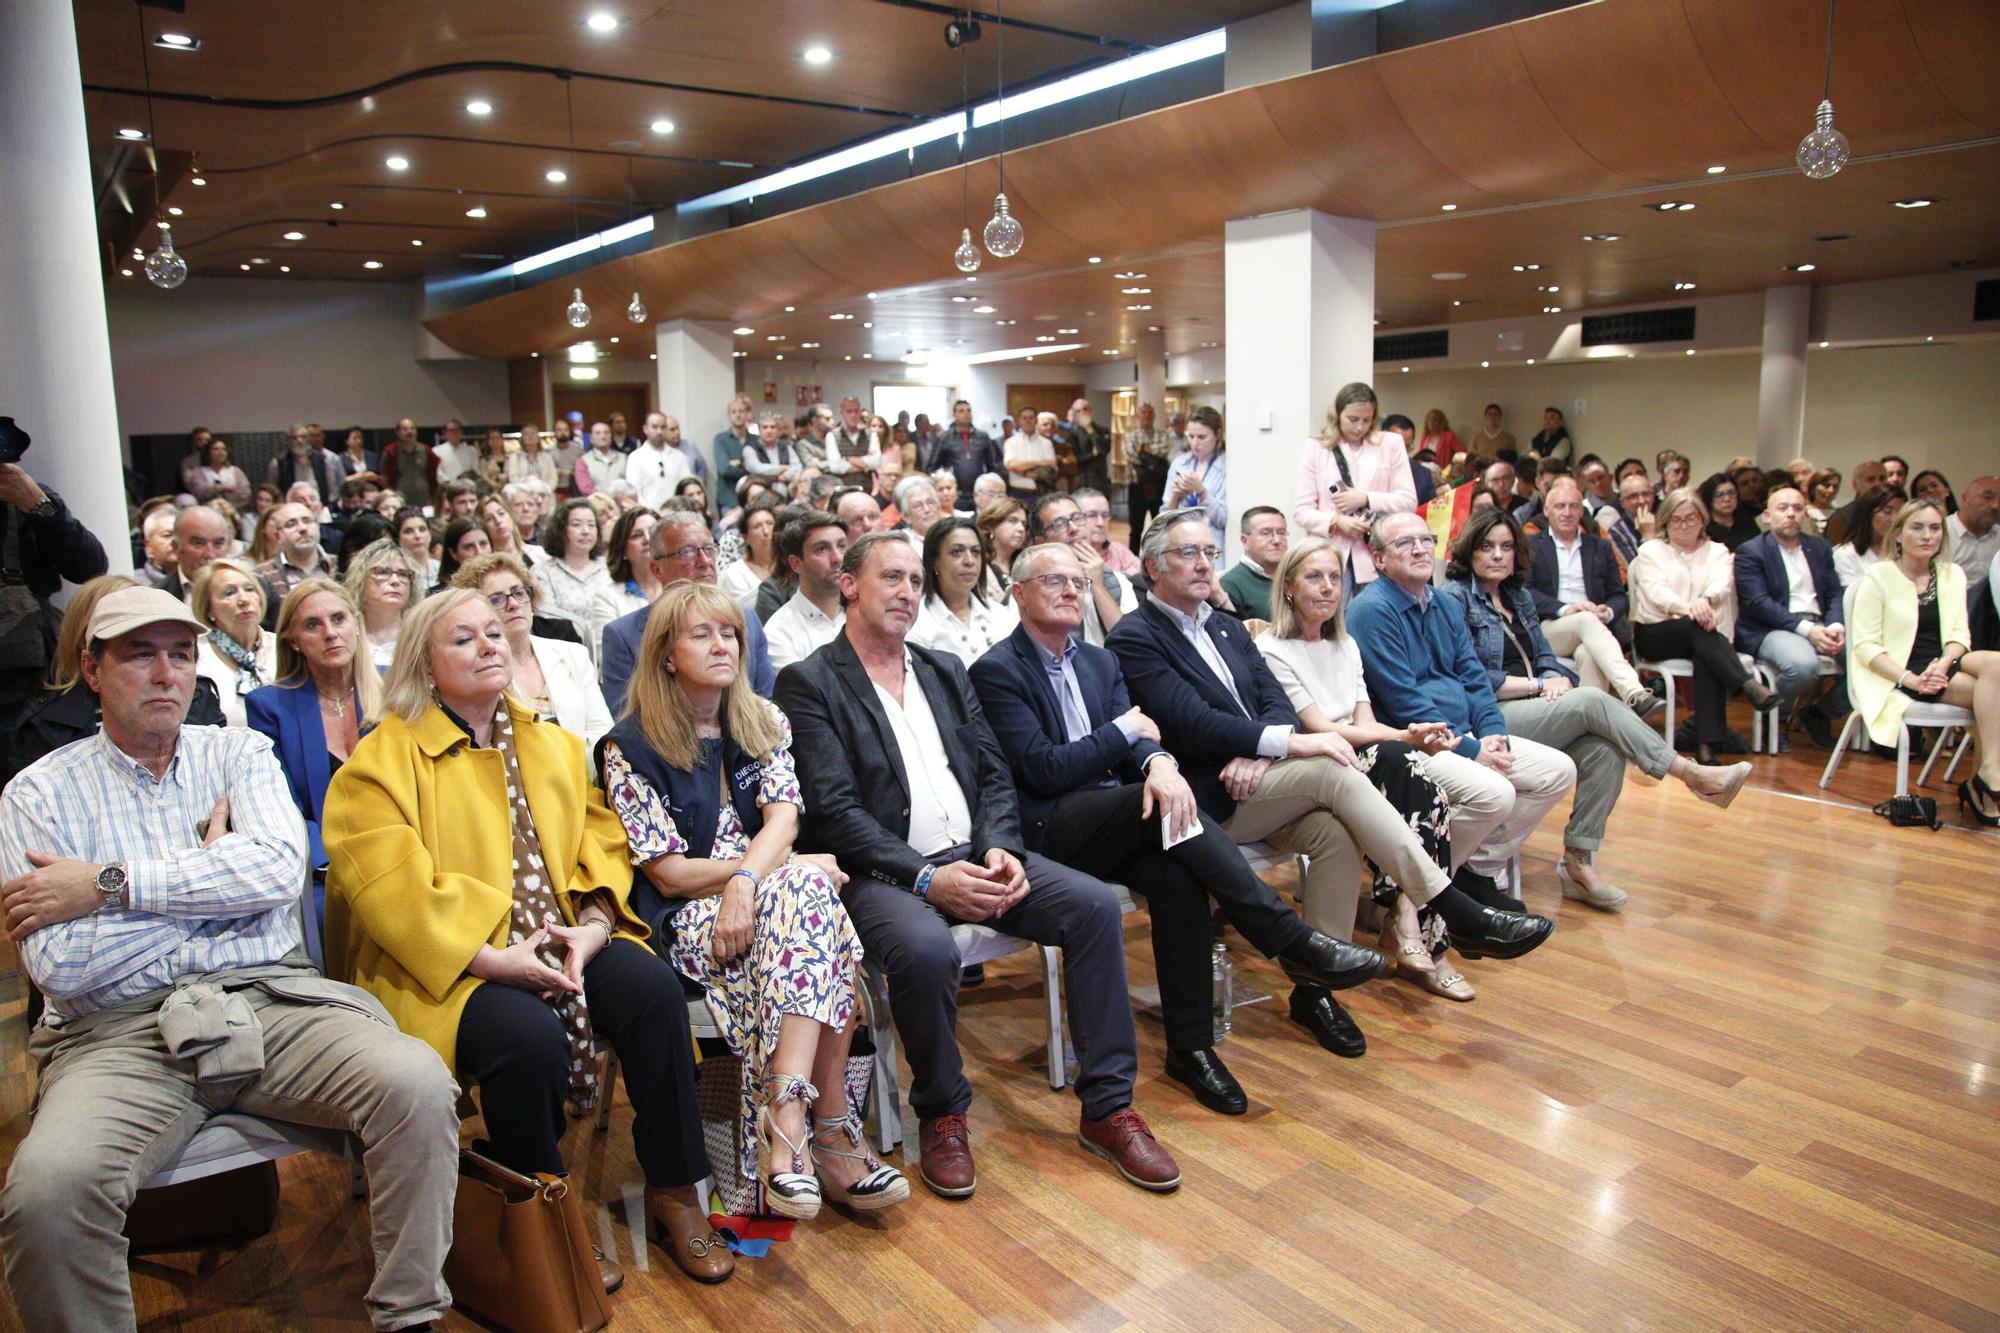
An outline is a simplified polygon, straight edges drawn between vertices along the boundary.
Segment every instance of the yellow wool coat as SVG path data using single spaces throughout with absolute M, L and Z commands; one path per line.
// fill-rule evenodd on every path
M 1915 643 L 1918 613 L 1917 589 L 1892 557 L 1871 565 L 1856 585 L 1846 627 L 1849 645 L 1848 684 L 1851 704 L 1864 720 L 1872 740 L 1881 745 L 1896 745 L 1901 720 L 1910 701 L 1889 679 L 1871 670 L 1867 664 L 1885 652 L 1897 663 L 1905 663 Z M 1946 558 L 1935 561 L 1941 640 L 1944 644 L 1970 645 L 1965 571 Z
M 430 1043 L 454 1071 L 456 1037 L 462 1012 L 478 981 L 466 970 L 482 945 L 506 947 L 513 902 L 513 860 L 503 759 L 498 750 L 472 747 L 462 730 L 435 705 L 412 724 L 390 715 L 359 744 L 329 785 L 322 829 L 330 865 L 326 897 L 325 943 L 328 974 L 366 989 L 383 1003 L 403 1031 Z M 508 698 L 527 802 L 566 922 L 574 925 L 580 899 L 599 889 L 608 889 L 617 902 L 617 937 L 643 943 L 649 930 L 626 903 L 633 875 L 624 828 L 590 781 L 581 740 Z

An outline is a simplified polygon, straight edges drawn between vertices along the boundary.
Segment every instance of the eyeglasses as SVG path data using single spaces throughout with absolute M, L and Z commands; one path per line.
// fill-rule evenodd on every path
M 1684 512 L 1675 515 L 1669 519 L 1669 526 L 1676 527 L 1699 526 L 1702 521 L 1699 513 L 1689 512 Z
M 517 585 L 513 588 L 488 594 L 487 600 L 494 609 L 503 613 L 514 605 L 530 605 L 532 600 L 531 593 L 526 589 Z
M 701 545 L 687 545 L 665 553 L 658 558 L 669 561 L 692 562 L 698 559 L 714 561 L 718 556 L 719 548 L 713 543 Z
M 368 577 L 371 581 L 379 583 L 410 583 L 413 577 L 407 569 L 385 565 L 372 567 L 368 571 Z
M 1423 534 L 1406 536 L 1386 543 L 1386 550 L 1404 553 L 1420 550 L 1434 550 L 1439 543 L 1435 534 Z
M 1214 545 L 1188 545 L 1166 548 L 1165 553 L 1176 557 L 1184 561 L 1192 562 L 1198 559 L 1204 559 L 1212 563 L 1219 559 L 1222 553 L 1221 549 Z
M 1081 575 L 1074 576 L 1052 573 L 1035 576 L 1031 581 L 1051 593 L 1060 593 L 1066 589 L 1081 593 L 1089 588 L 1089 580 Z
M 1084 520 L 1080 516 L 1070 515 L 1044 521 L 1044 530 L 1051 533 L 1068 531 Z

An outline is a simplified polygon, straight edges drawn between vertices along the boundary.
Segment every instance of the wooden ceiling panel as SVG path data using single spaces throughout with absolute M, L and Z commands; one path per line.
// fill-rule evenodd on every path
M 2000 84 L 1989 54 L 2000 47 L 2000 5 L 1988 0 L 1924 0 L 1920 3 L 1905 3 L 1904 10 L 1914 41 L 1938 91 L 1959 115 L 1990 133 L 2000 133 Z

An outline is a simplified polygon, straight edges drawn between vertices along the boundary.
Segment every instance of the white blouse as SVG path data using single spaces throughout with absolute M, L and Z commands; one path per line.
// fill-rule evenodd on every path
M 1716 610 L 1716 630 L 1726 639 L 1732 639 L 1737 610 L 1733 579 L 1733 556 L 1720 542 L 1704 541 L 1692 551 L 1686 551 L 1658 538 L 1644 542 L 1630 564 L 1629 575 L 1631 621 L 1635 624 L 1654 624 L 1678 617 L 1687 617 L 1695 600 L 1706 598 Z
M 759 590 L 765 576 L 759 574 L 748 560 L 740 559 L 720 571 L 717 584 L 738 603 L 740 609 L 747 611 L 754 609 Z
M 600 653 L 602 637 L 605 629 L 611 622 L 650 605 L 650 600 L 641 594 L 631 591 L 635 584 L 621 584 L 608 581 L 595 593 L 585 624 L 585 640 L 594 658 Z
M 1870 566 L 1879 562 L 1881 557 L 1874 551 L 1858 552 L 1847 540 L 1835 545 L 1833 554 L 1836 573 L 1843 590 L 1857 585 Z
M 563 561 L 551 558 L 532 565 L 531 574 L 542 591 L 542 613 L 569 621 L 581 630 L 587 627 L 597 594 L 610 585 L 610 578 L 603 559 L 593 559 L 580 575 Z
M 968 667 L 981 656 L 1013 632 L 1018 623 L 1018 615 L 1009 601 L 985 602 L 975 599 L 969 601 L 969 625 L 959 619 L 938 596 L 934 594 L 925 600 L 918 620 L 909 633 L 909 641 L 921 647 L 954 653 Z
M 1332 724 L 1352 723 L 1358 704 L 1366 699 L 1363 663 L 1356 643 L 1350 636 L 1313 642 L 1294 638 L 1280 638 L 1268 632 L 1258 636 L 1255 643 L 1296 711 L 1316 706 Z

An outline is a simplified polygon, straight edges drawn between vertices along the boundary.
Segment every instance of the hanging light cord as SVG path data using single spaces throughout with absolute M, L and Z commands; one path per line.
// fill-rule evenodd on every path
M 969 102 L 969 48 L 961 43 L 961 59 L 962 81 L 961 108 L 962 126 L 958 139 L 958 144 L 962 181 L 962 226 L 969 228 L 969 172 L 966 168 L 966 152 L 970 129 Z
M 1838 0 L 1829 0 L 1829 18 L 1827 30 L 1825 64 L 1822 101 L 1830 100 L 1831 61 L 1833 52 L 1835 15 Z
M 573 102 L 573 77 L 566 71 L 561 75 L 565 86 L 565 100 L 569 139 L 569 170 L 568 177 L 572 207 L 573 240 L 580 239 L 580 226 L 577 196 L 577 170 Z
M 997 0 L 995 14 L 997 34 L 996 47 L 996 122 L 999 131 L 997 159 L 999 186 L 999 193 L 1004 194 L 1004 152 L 1005 130 L 1004 107 L 1004 0 Z
M 154 107 L 150 78 L 150 67 L 143 7 L 134 6 L 138 11 L 141 42 L 142 71 L 146 97 L 147 132 L 153 160 L 152 185 L 155 207 L 155 220 L 157 224 L 161 212 L 160 176 L 161 168 L 159 144 L 155 126 Z

